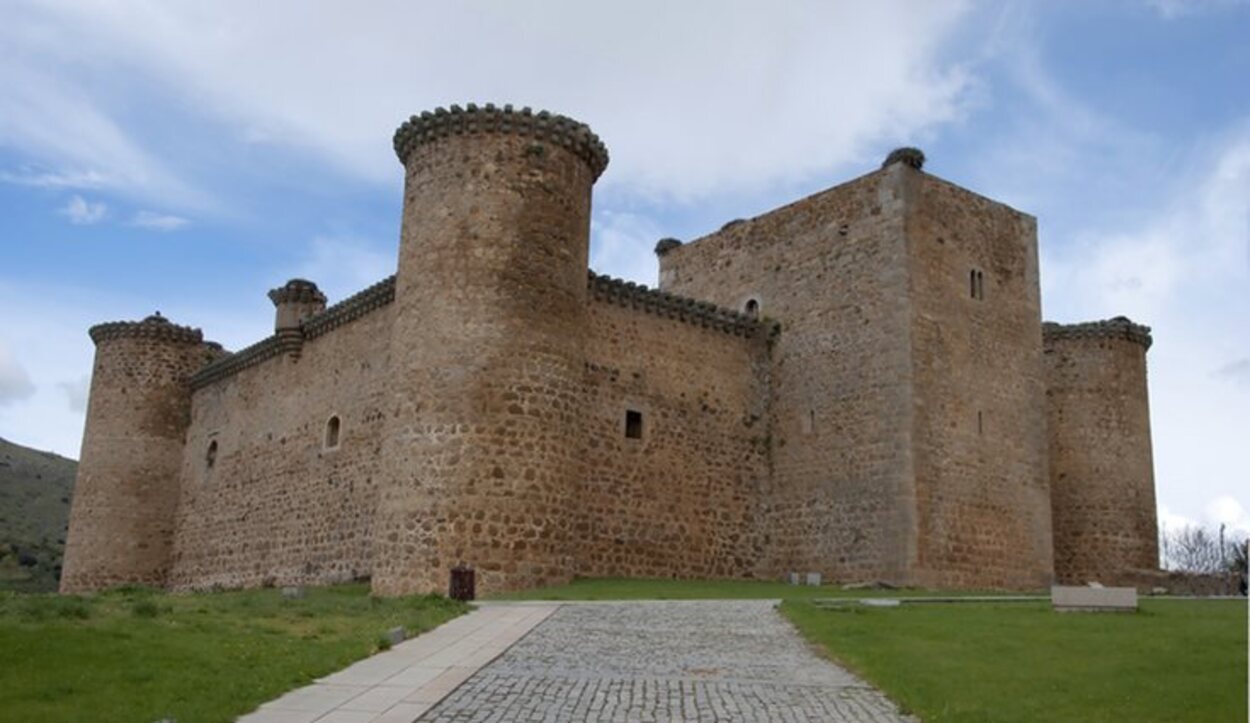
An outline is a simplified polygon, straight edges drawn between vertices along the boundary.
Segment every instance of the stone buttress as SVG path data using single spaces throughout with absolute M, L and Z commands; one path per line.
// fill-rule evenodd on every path
M 1048 323 L 1043 327 L 1047 380 L 1047 398 L 1055 572 L 1060 583 L 1132 584 L 1141 575 L 1158 569 L 1157 521 L 1146 370 L 1146 353 L 1152 342 L 1149 329 L 1121 316 L 1107 321 L 1067 325 Z
M 479 593 L 568 581 L 574 572 L 570 513 L 581 464 L 576 455 L 585 328 L 591 187 L 609 160 L 603 144 L 585 125 L 561 116 L 503 107 L 470 105 L 413 116 L 395 134 L 395 148 L 406 172 L 391 351 L 392 401 L 382 446 L 384 465 L 375 540 L 373 586 L 382 595 L 446 590 L 450 569 L 462 562 L 476 567 Z
M 164 585 L 169 566 L 179 494 L 179 477 L 190 407 L 188 377 L 221 349 L 214 344 L 204 342 L 200 330 L 175 325 L 157 314 L 138 322 L 117 322 L 98 325 L 89 330 L 96 349 L 83 443 L 76 481 L 60 591 L 67 593 L 91 591 L 122 584 Z

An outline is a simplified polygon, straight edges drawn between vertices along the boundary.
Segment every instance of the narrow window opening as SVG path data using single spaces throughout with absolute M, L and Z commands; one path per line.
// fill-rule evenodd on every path
M 983 415 L 982 411 L 978 410 L 977 415 L 977 428 L 978 434 L 983 434 Z
M 205 462 L 206 468 L 211 469 L 214 467 L 217 455 L 218 445 L 217 441 L 213 440 L 208 445 L 205 457 Z
M 625 437 L 632 439 L 641 439 L 643 430 L 643 421 L 641 412 L 633 410 L 626 410 Z
M 982 271 L 975 269 L 971 269 L 969 275 L 969 285 L 970 297 L 975 299 L 984 300 L 984 285 L 983 281 L 984 277 Z
M 814 410 L 808 410 L 802 419 L 802 430 L 805 435 L 809 435 L 814 432 L 815 418 L 815 414 Z
M 752 319 L 758 319 L 759 315 L 759 302 L 755 299 L 749 299 L 744 306 L 744 311 L 745 315 Z
M 336 415 L 330 417 L 326 425 L 324 445 L 327 449 L 333 449 L 339 447 L 341 423 L 339 417 Z

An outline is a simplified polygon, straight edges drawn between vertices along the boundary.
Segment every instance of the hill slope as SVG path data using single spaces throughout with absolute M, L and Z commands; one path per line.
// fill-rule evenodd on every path
M 21 446 L 0 438 L 0 589 L 27 591 L 55 590 L 59 576 L 77 463 L 49 452 L 43 452 Z

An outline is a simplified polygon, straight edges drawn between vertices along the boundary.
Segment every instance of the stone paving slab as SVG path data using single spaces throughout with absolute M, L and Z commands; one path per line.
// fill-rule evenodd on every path
M 478 672 L 419 719 L 424 723 L 445 723 L 521 721 L 867 721 L 894 723 L 916 720 L 903 715 L 883 694 L 843 669 L 816 655 L 775 609 L 775 601 L 686 601 L 665 603 L 566 604 L 496 660 Z
M 521 607 L 484 606 L 413 639 L 400 643 L 392 648 L 262 705 L 258 710 L 239 719 L 242 723 L 411 723 L 520 639 L 557 609 L 556 603 Z

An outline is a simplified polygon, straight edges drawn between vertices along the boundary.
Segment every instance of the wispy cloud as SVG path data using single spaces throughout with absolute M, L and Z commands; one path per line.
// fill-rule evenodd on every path
M 129 225 L 154 231 L 167 232 L 175 231 L 185 227 L 190 223 L 188 219 L 173 215 L 159 213 L 145 210 L 137 212 L 130 220 Z
M 393 244 L 377 244 L 363 237 L 351 235 L 316 237 L 311 244 L 310 253 L 291 269 L 288 277 L 298 277 L 313 281 L 326 293 L 332 303 L 358 291 L 396 272 L 396 261 Z
M 60 209 L 59 213 L 67 217 L 74 225 L 91 225 L 99 222 L 104 219 L 107 213 L 107 205 L 103 202 L 91 202 L 78 195 L 73 195 L 65 206 Z
M 70 411 L 79 414 L 85 413 L 87 405 L 90 385 L 90 376 L 86 375 L 71 382 L 62 381 L 56 385 L 65 395 Z
M 1149 5 L 1162 17 L 1169 20 L 1237 7 L 1250 5 L 1250 0 L 1149 0 Z
M 406 115 L 450 102 L 483 101 L 528 103 L 577 116 L 593 125 L 615 156 L 604 182 L 666 197 L 691 198 L 728 189 L 757 189 L 782 180 L 819 173 L 959 116 L 968 74 L 944 55 L 945 45 L 973 5 L 965 1 L 938 3 L 890 0 L 860 6 L 804 0 L 779 6 L 736 0 L 713 4 L 643 0 L 622 6 L 559 0 L 523 9 L 509 2 L 392 4 L 387 12 L 360 13 L 331 2 L 251 2 L 224 0 L 211 6 L 53 2 L 27 12 L 46 21 L 35 32 L 11 30 L 11 42 L 26 51 L 7 87 L 37 88 L 29 97 L 0 106 L 0 116 L 14 114 L 10 136 L 91 168 L 123 170 L 148 187 L 169 168 L 141 135 L 117 123 L 78 72 L 38 77 L 46 68 L 75 70 L 73 48 L 90 48 L 92 68 L 113 68 L 160 82 L 172 98 L 184 96 L 235 130 L 235 140 L 310 151 L 364 178 L 392 183 L 398 174 L 387 139 Z M 448 65 L 466 35 L 491 51 Z M 411 68 L 441 67 L 412 85 Z M 335 38 L 335 52 L 326 52 L 327 37 Z
M 4 345 L 0 343 L 0 406 L 7 405 L 30 397 L 35 391 L 35 387 L 26 371 L 10 351 Z
M 54 172 L 24 168 L 18 171 L 0 171 L 0 182 L 37 188 L 56 189 L 74 189 L 87 190 L 98 189 L 111 185 L 111 180 L 103 174 L 95 171 L 74 171 Z

